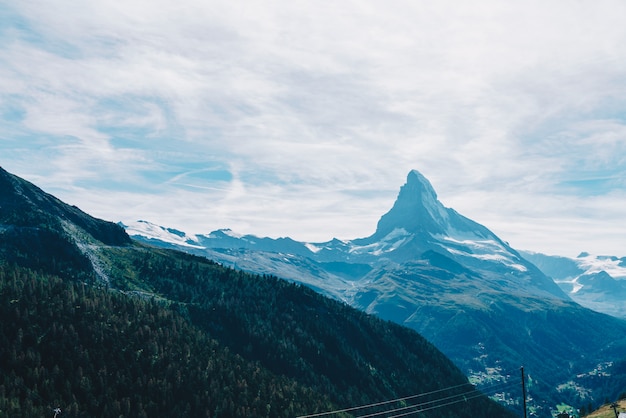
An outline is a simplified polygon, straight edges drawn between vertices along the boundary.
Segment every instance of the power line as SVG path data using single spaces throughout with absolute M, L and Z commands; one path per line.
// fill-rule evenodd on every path
M 379 416 L 394 412 L 407 411 L 405 410 L 420 408 L 420 411 L 424 409 L 423 407 L 427 405 L 436 403 L 442 401 L 457 398 L 464 394 L 457 394 L 446 397 L 429 401 L 422 403 L 400 407 L 386 411 L 382 411 L 365 415 L 359 415 L 359 418 L 370 418 Z M 471 393 L 475 391 L 473 391 L 465 393 Z
M 466 402 L 473 399 L 488 396 L 483 391 L 476 389 L 473 390 L 449 396 L 444 398 L 440 398 L 419 404 L 398 408 L 381 412 L 376 414 L 372 414 L 363 416 L 359 416 L 359 418 L 364 418 L 405 411 L 404 413 L 387 417 L 391 418 L 407 416 L 413 414 L 427 411 L 451 405 L 462 402 Z M 494 392 L 510 388 L 517 386 L 513 383 L 506 383 L 502 384 L 491 386 Z
M 379 416 L 385 414 L 403 411 L 420 407 L 424 410 L 428 410 L 484 396 L 490 396 L 485 392 L 491 392 L 496 393 L 500 391 L 514 387 L 516 383 L 499 382 L 499 383 L 478 389 L 470 383 L 466 383 L 410 396 L 369 404 L 337 410 L 307 415 L 303 415 L 296 418 L 310 418 L 327 416 L 346 412 L 350 412 L 392 404 L 392 403 L 403 402 L 455 389 L 470 385 L 472 389 L 464 392 L 412 405 L 389 409 L 385 411 L 359 416 L 360 418 L 373 417 Z M 463 398 L 441 405 L 437 405 L 426 407 L 428 405 L 450 400 L 462 396 Z M 411 411 L 410 415 L 417 411 Z
M 373 407 L 380 406 L 396 402 L 406 401 L 408 400 L 430 395 L 448 390 L 449 390 L 472 384 L 470 384 L 469 382 L 449 387 L 428 392 L 395 399 L 383 401 L 377 403 L 369 404 L 337 410 L 307 415 L 299 416 L 295 418 L 307 418 L 320 417 L 340 413 L 347 412 Z
M 429 401 L 413 405 L 404 406 L 389 410 L 374 413 L 366 415 L 360 415 L 359 418 L 370 418 L 396 412 L 407 411 L 410 409 L 414 409 L 419 408 L 419 411 L 411 411 L 406 414 L 410 414 L 430 410 L 460 402 L 482 397 L 487 395 L 481 390 L 474 388 L 475 389 L 441 398 L 434 399 Z M 492 390 L 498 391 L 515 386 L 517 385 L 513 383 L 503 383 L 505 384 L 494 385 Z M 450 401 L 445 403 L 439 404 L 446 401 Z M 406 416 L 404 415 L 397 415 L 400 416 Z
M 448 402 L 444 404 L 437 405 L 426 408 L 420 408 L 419 410 L 407 412 L 402 414 L 390 416 L 386 418 L 394 418 L 405 417 L 410 415 L 424 412 L 435 409 L 452 405 L 462 402 L 466 402 L 466 401 L 485 396 L 483 393 L 477 393 L 472 396 L 457 400 Z M 388 411 L 385 413 L 391 413 L 396 412 L 393 410 L 392 411 Z

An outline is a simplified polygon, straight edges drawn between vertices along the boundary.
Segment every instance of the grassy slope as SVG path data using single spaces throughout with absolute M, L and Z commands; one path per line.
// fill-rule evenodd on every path
M 590 414 L 584 416 L 587 418 L 615 418 L 615 414 L 613 408 L 611 408 L 610 404 L 605 404 Z M 617 409 L 618 413 L 626 411 L 626 400 L 621 400 L 617 402 L 619 407 Z

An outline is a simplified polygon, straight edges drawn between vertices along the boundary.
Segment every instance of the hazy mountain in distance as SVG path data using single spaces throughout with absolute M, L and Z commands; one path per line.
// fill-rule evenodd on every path
M 561 257 L 529 252 L 520 252 L 526 259 L 532 262 L 557 283 L 565 293 L 578 303 L 593 310 L 621 318 L 626 319 L 626 257 L 606 256 L 599 256 L 582 253 L 576 258 Z

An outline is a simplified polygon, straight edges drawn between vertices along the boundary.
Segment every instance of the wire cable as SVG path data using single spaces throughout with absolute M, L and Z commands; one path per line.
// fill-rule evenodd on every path
M 362 409 L 380 406 L 396 402 L 406 401 L 420 397 L 426 396 L 453 389 L 472 384 L 468 382 L 465 383 L 449 387 L 428 392 L 395 399 L 369 404 L 347 408 L 339 410 L 330 411 L 313 414 L 306 415 L 302 415 L 295 418 L 308 418 L 319 417 L 346 412 L 349 412 L 357 410 Z
M 416 411 L 412 411 L 397 415 L 393 415 L 386 418 L 398 418 L 420 413 L 428 411 L 435 409 L 452 405 L 470 400 L 484 396 L 484 394 L 480 393 L 473 396 L 462 399 L 455 400 L 447 403 L 426 408 L 422 408 Z M 386 413 L 391 413 L 395 411 L 389 411 Z
M 327 416 L 346 412 L 350 412 L 387 405 L 394 403 L 412 400 L 422 397 L 460 388 L 469 385 L 472 389 L 455 395 L 451 395 L 444 397 L 408 406 L 401 407 L 367 415 L 360 415 L 359 418 L 373 417 L 385 414 L 397 412 L 413 408 L 422 407 L 439 402 L 451 400 L 460 396 L 464 396 L 464 398 L 452 402 L 451 404 L 483 396 L 489 396 L 488 392 L 496 393 L 517 385 L 514 383 L 500 382 L 479 389 L 468 382 L 462 384 L 448 387 L 432 391 L 405 397 L 380 402 L 314 414 L 304 415 L 299 416 L 296 418 L 311 418 Z M 422 410 L 427 410 L 435 408 L 440 406 L 435 405 Z M 414 410 L 409 413 L 415 413 Z
M 465 401 L 480 397 L 485 397 L 489 396 L 481 390 L 475 388 L 469 391 L 459 393 L 445 397 L 431 400 L 418 404 L 405 406 L 397 408 L 365 415 L 359 415 L 358 418 L 370 418 L 411 409 L 419 408 L 419 411 L 425 411 L 452 404 L 463 401 Z M 499 391 L 517 385 L 509 382 L 508 384 L 498 385 L 494 385 L 494 390 Z M 445 401 L 449 402 L 439 405 L 437 404 Z M 408 413 L 414 413 L 418 411 L 411 411 Z

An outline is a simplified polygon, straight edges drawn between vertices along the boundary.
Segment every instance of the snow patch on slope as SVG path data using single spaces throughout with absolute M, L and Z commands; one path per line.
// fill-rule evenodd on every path
M 439 235 L 434 237 L 441 242 L 441 246 L 451 253 L 456 255 L 475 258 L 484 261 L 488 261 L 497 262 L 522 272 L 528 271 L 526 267 L 518 262 L 517 258 L 512 257 L 512 253 L 500 244 L 497 240 L 491 239 L 454 238 L 451 236 L 443 236 Z M 460 248 L 469 249 L 469 252 L 458 249 Z
M 311 251 L 313 253 L 317 253 L 322 250 L 322 248 L 311 243 L 304 243 L 305 247 Z
M 584 274 L 590 274 L 597 273 L 604 271 L 615 279 L 626 279 L 626 267 L 620 265 L 623 261 L 616 257 L 586 255 L 575 259 L 574 259 L 577 263 L 585 272 Z
M 349 253 L 358 254 L 363 254 L 368 253 L 376 256 L 385 253 L 391 252 L 398 248 L 414 236 L 408 232 L 403 228 L 396 228 L 379 241 L 371 244 L 361 246 L 355 245 L 351 246 Z
M 238 233 L 228 228 L 224 229 L 220 229 L 219 231 L 223 233 L 223 234 L 232 238 L 241 239 L 244 237 L 244 234 Z
M 124 226 L 129 236 L 139 236 L 151 239 L 159 240 L 166 243 L 188 247 L 199 248 L 205 248 L 199 245 L 197 237 L 187 235 L 186 233 L 169 228 L 165 228 L 146 221 L 139 220 Z

